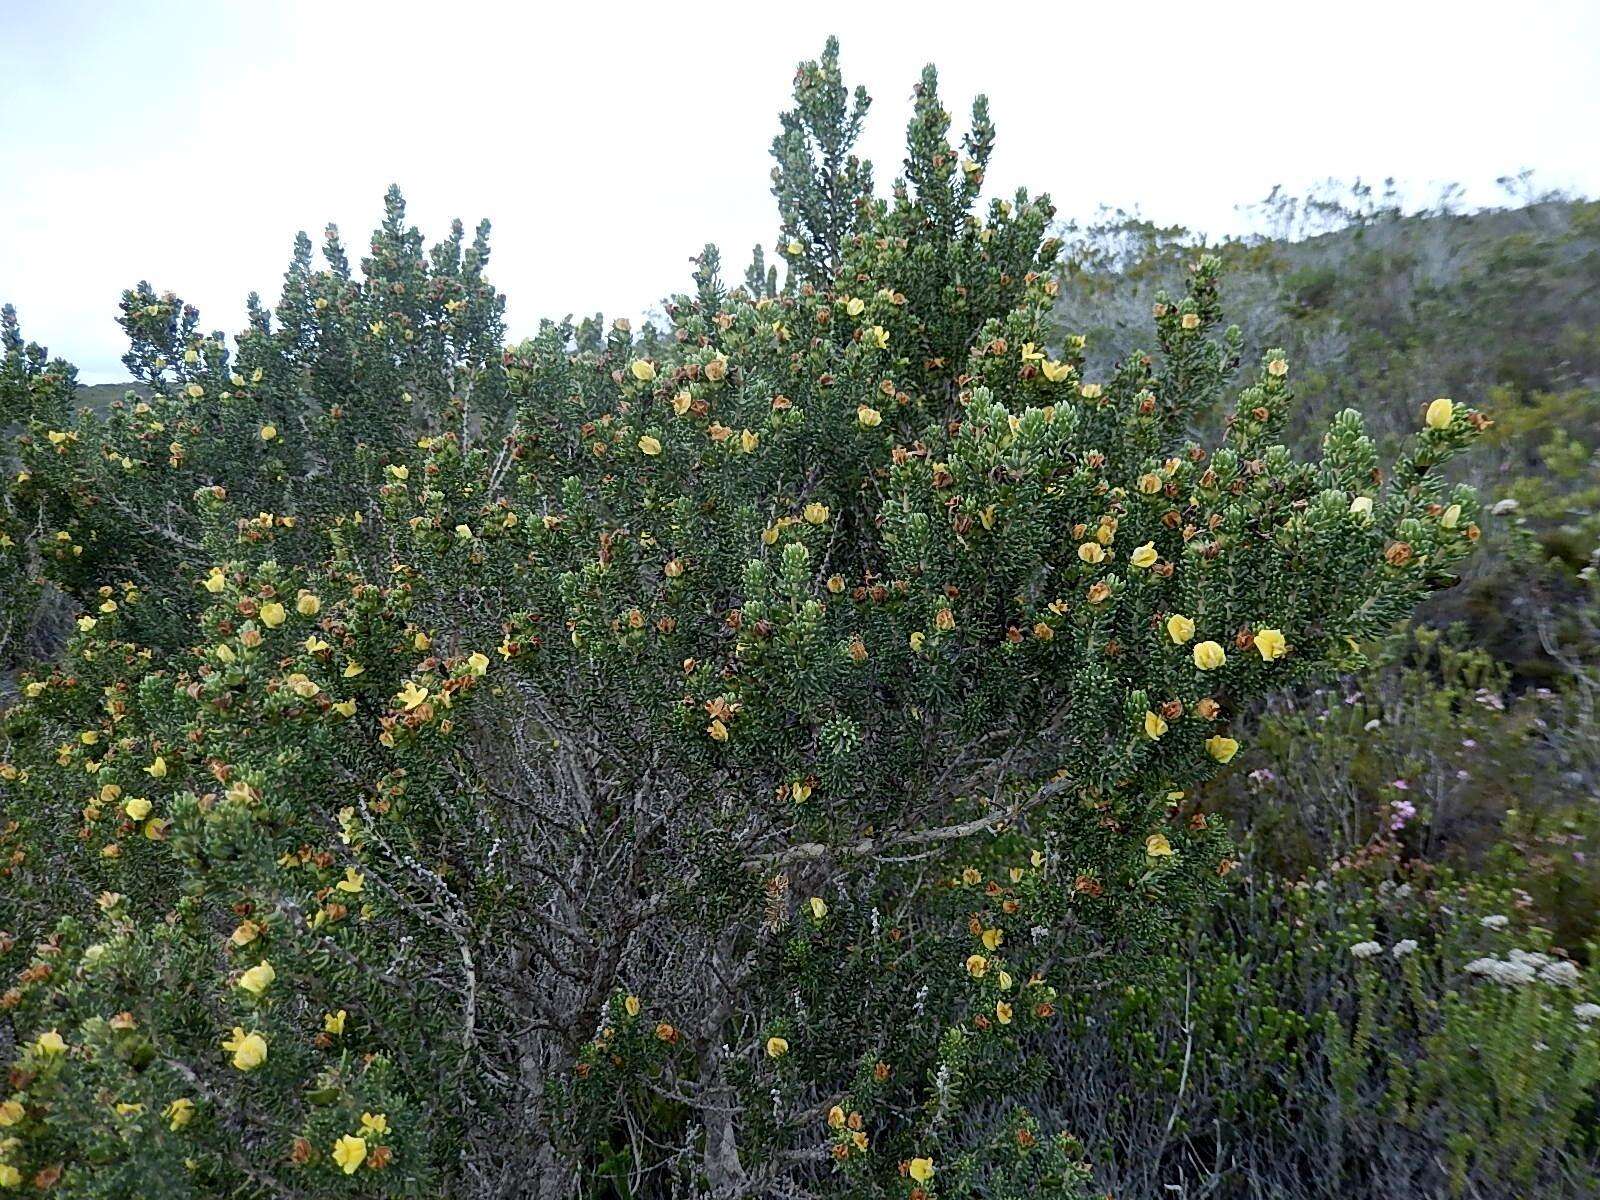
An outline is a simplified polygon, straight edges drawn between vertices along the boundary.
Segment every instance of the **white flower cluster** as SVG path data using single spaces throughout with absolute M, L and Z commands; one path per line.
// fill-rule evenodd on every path
M 1382 953 L 1383 949 L 1382 945 L 1375 941 L 1363 941 L 1350 946 L 1350 953 L 1356 958 L 1360 960 L 1370 959 Z
M 1579 980 L 1579 970 L 1573 962 L 1554 958 L 1546 954 L 1513 949 L 1505 959 L 1482 957 L 1467 964 L 1465 970 L 1470 974 L 1481 976 L 1506 986 L 1519 986 L 1538 981 L 1565 987 L 1575 987 Z

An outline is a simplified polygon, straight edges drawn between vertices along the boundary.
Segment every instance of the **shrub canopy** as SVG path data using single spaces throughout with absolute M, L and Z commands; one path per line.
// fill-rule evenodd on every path
M 24 635 L 37 590 L 71 599 L 76 621 L 63 654 L 24 671 L 0 732 L 5 1007 L 19 1035 L 1 1161 L 15 1184 L 67 1195 L 568 1195 L 605 1185 L 729 1195 L 1076 1195 L 1079 1148 L 1013 1102 L 1040 1074 L 1063 991 L 1122 978 L 1228 870 L 1226 839 L 1190 796 L 1238 750 L 1232 722 L 1254 698 L 1319 671 L 1404 615 L 1472 545 L 1475 500 L 1438 471 L 1483 422 L 1464 407 L 1436 400 L 1397 463 L 1384 470 L 1356 412 L 1339 414 L 1311 461 L 1275 442 L 1292 397 L 1282 352 L 1245 366 L 1222 316 L 1216 260 L 1200 257 L 1183 292 L 1155 304 L 1152 346 L 1087 379 L 1082 338 L 1053 339 L 1056 241 L 1047 197 L 981 198 L 995 133 L 981 97 L 958 144 L 930 67 L 917 88 L 903 172 L 884 199 L 851 149 L 868 104 L 843 85 L 834 46 L 801 69 L 774 148 L 784 280 L 760 258 L 733 289 L 707 246 L 689 292 L 667 302 L 665 329 L 554 321 L 508 347 L 484 227 L 426 250 L 394 191 L 358 273 L 331 227 L 319 269 L 302 235 L 275 309 L 252 300 L 234 351 L 177 298 L 141 284 L 122 299 L 136 389 L 105 413 L 74 412 L 74 372 L 6 328 L 0 419 L 19 429 L 3 516 L 11 645 Z M 1217 438 L 1196 437 L 1218 405 L 1229 410 Z

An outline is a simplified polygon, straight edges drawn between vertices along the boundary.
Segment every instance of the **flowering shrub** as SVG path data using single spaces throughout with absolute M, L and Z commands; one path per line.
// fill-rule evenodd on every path
M 318 271 L 302 237 L 275 310 L 253 302 L 235 354 L 178 300 L 142 285 L 123 298 L 139 392 L 104 416 L 71 412 L 72 371 L 8 335 L 0 402 L 21 428 L 5 511 L 8 550 L 80 611 L 64 657 L 26 670 L 0 736 L 8 990 L 0 1001 L 17 1031 L 0 1183 L 73 1195 L 568 1195 L 609 1176 L 621 1191 L 934 1197 L 1079 1194 L 1086 1178 L 1078 1143 L 1028 1110 L 1070 989 L 1119 979 L 1217 889 L 1231 862 L 1225 836 L 1191 796 L 1239 752 L 1238 716 L 1254 698 L 1317 674 L 1402 616 L 1472 548 L 1475 500 L 1439 471 L 1485 424 L 1475 411 L 1435 398 L 1398 461 L 1384 469 L 1357 413 L 1341 413 L 1310 460 L 1275 442 L 1293 398 L 1282 352 L 1243 369 L 1210 257 L 1154 309 L 1153 347 L 1090 379 L 1081 338 L 1052 342 L 1053 209 L 1025 192 L 979 203 L 995 134 L 981 98 L 958 144 L 929 68 L 917 89 L 904 174 L 882 200 L 851 150 L 866 98 L 850 99 L 832 48 L 801 68 L 776 151 L 785 281 L 757 266 L 731 290 L 710 247 L 663 329 L 553 323 L 507 348 L 483 230 L 425 252 L 395 193 L 358 275 L 332 229 Z M 1222 439 L 1203 446 L 1187 431 L 1227 398 Z

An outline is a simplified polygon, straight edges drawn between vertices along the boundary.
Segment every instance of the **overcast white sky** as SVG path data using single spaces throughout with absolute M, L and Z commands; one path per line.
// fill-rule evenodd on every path
M 0 297 L 19 306 L 26 335 L 78 363 L 87 383 L 125 378 L 115 311 L 120 291 L 143 277 L 200 305 L 204 328 L 237 331 L 249 289 L 274 300 L 294 232 L 338 222 L 355 254 L 379 215 L 385 185 L 398 181 L 430 242 L 454 215 L 495 221 L 493 279 L 509 296 L 512 334 L 566 313 L 641 314 L 687 281 L 689 255 L 715 240 L 736 277 L 755 242 L 777 237 L 766 155 L 796 62 L 839 34 L 847 79 L 865 84 L 876 100 L 864 146 L 885 186 L 897 171 L 911 87 L 925 61 L 938 63 L 947 106 L 960 117 L 978 90 L 989 94 L 1000 138 L 989 174 L 991 188 L 1049 190 L 1064 216 L 1089 216 L 1103 203 L 1217 233 L 1240 227 L 1234 206 L 1327 177 L 1401 178 L 1424 196 L 1435 182 L 1463 181 L 1472 201 L 1496 203 L 1495 177 L 1532 167 L 1545 184 L 1600 195 L 1600 2 L 1420 3 L 1116 3 L 689 3 L 267 2 L 0 0 Z

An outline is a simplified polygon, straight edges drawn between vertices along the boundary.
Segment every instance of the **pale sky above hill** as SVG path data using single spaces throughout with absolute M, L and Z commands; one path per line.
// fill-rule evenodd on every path
M 840 36 L 847 80 L 865 84 L 876 100 L 864 144 L 884 188 L 898 171 L 911 88 L 924 62 L 938 63 L 946 105 L 961 119 L 976 91 L 988 92 L 1000 139 L 988 176 L 991 189 L 1050 191 L 1063 216 L 1091 217 L 1101 203 L 1219 234 L 1243 227 L 1235 206 L 1261 199 L 1277 182 L 1297 189 L 1325 178 L 1402 179 L 1421 200 L 1446 180 L 1466 183 L 1468 202 L 1501 203 L 1495 177 L 1532 167 L 1542 184 L 1600 196 L 1600 5 L 1589 0 L 1507 3 L 1074 3 L 551 3 L 155 0 L 0 0 L 0 298 L 18 305 L 25 334 L 78 364 L 87 383 L 125 378 L 115 304 L 122 289 L 143 278 L 200 305 L 204 329 L 238 330 L 249 289 L 274 300 L 294 233 L 338 222 L 355 255 L 378 217 L 386 184 L 399 182 L 431 243 L 454 217 L 494 220 L 492 278 L 508 296 L 511 333 L 530 332 L 546 314 L 641 315 L 688 281 L 689 258 L 708 239 L 721 245 L 729 276 L 740 276 L 753 244 L 777 238 L 767 153 L 797 60 L 816 56 L 829 32 Z

